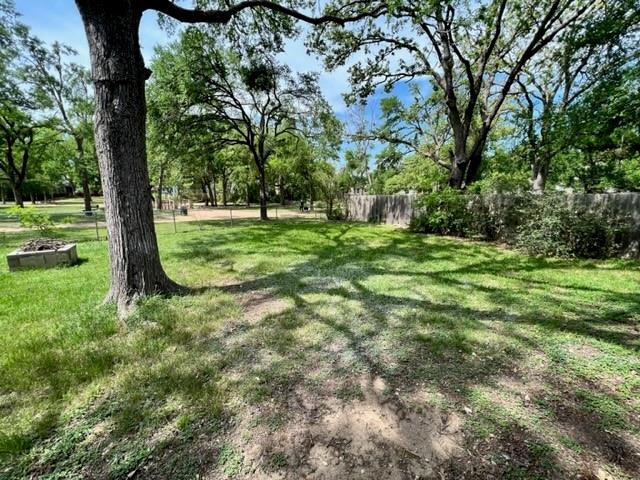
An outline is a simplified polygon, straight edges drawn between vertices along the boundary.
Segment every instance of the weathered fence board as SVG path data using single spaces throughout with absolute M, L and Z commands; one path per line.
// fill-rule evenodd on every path
M 379 223 L 384 223 L 396 225 L 408 225 L 412 217 L 414 207 L 413 203 L 416 197 L 415 195 L 347 195 L 347 218 L 354 221 L 363 221 Z

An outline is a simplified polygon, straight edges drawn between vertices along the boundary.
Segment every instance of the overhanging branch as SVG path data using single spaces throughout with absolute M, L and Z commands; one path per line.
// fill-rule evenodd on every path
M 184 23 L 200 23 L 223 24 L 228 23 L 232 17 L 247 9 L 256 8 L 264 8 L 285 15 L 289 16 L 313 25 L 332 23 L 343 25 L 349 22 L 355 22 L 371 16 L 379 15 L 387 7 L 379 6 L 370 11 L 365 11 L 349 17 L 343 17 L 333 14 L 328 14 L 317 17 L 313 17 L 296 10 L 268 0 L 246 0 L 231 6 L 224 10 L 217 9 L 213 10 L 207 10 L 187 9 L 179 6 L 169 0 L 142 0 L 141 5 L 143 10 L 155 10 Z

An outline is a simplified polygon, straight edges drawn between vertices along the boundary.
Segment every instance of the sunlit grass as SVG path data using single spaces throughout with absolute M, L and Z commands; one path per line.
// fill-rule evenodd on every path
M 144 463 L 150 476 L 181 478 L 210 469 L 229 475 L 242 474 L 247 468 L 237 447 L 223 442 L 225 433 L 253 406 L 283 402 L 281 411 L 263 420 L 271 430 L 287 423 L 286 396 L 296 386 L 312 391 L 331 384 L 336 398 L 345 402 L 359 402 L 363 395 L 355 379 L 365 371 L 384 377 L 390 388 L 420 393 L 439 408 L 470 412 L 466 428 L 475 442 L 504 437 L 513 429 L 531 436 L 528 446 L 538 475 L 596 456 L 598 435 L 606 430 L 639 438 L 640 380 L 640 276 L 638 263 L 630 261 L 566 261 L 532 258 L 481 243 L 417 235 L 387 227 L 313 222 L 236 222 L 233 227 L 225 223 L 185 224 L 177 235 L 170 225 L 158 225 L 162 261 L 173 279 L 196 289 L 191 296 L 147 299 L 125 323 L 116 321 L 112 307 L 99 305 L 108 288 L 107 243 L 92 241 L 93 231 L 66 229 L 58 234 L 77 241 L 81 264 L 72 268 L 9 273 L 5 264 L 0 265 L 0 479 L 36 476 L 123 478 Z M 263 292 L 277 307 L 251 317 L 240 305 L 243 294 Z M 0 254 L 13 250 L 28 233 L 0 235 Z M 268 464 L 270 469 L 286 469 L 286 458 L 276 451 Z M 625 463 L 609 465 L 621 478 L 634 472 Z M 504 467 L 517 478 L 529 478 L 517 467 Z

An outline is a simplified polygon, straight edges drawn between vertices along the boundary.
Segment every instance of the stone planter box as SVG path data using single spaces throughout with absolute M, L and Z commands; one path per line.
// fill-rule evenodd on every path
M 78 259 L 77 254 L 76 244 L 69 244 L 57 250 L 47 250 L 27 252 L 17 250 L 7 255 L 8 266 L 10 271 L 34 268 L 49 268 L 64 265 L 70 266 L 76 264 Z

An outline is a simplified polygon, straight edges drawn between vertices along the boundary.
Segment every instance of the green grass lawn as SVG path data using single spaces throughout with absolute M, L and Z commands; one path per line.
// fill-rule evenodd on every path
M 81 265 L 62 269 L 9 273 L 5 263 L 0 264 L 0 478 L 7 478 L 293 478 L 391 478 L 631 479 L 640 477 L 640 263 L 629 261 L 565 261 L 533 258 L 485 244 L 447 238 L 418 235 L 383 226 L 305 221 L 238 223 L 185 224 L 180 234 L 172 234 L 172 225 L 157 225 L 163 262 L 171 277 L 195 290 L 189 296 L 146 299 L 126 322 L 117 321 L 112 307 L 99 305 L 108 288 L 107 243 L 91 241 L 93 230 L 64 229 L 60 235 L 77 241 Z M 28 236 L 24 233 L 0 235 L 0 255 L 9 252 Z
M 67 198 L 57 199 L 52 203 L 48 203 L 44 204 L 39 202 L 34 205 L 25 199 L 25 208 L 34 208 L 38 212 L 46 213 L 56 223 L 94 223 L 94 218 L 83 215 L 84 206 L 84 202 L 82 198 L 75 197 L 73 198 Z M 5 204 L 0 204 L 0 231 L 3 227 L 10 228 L 16 228 L 20 227 L 18 219 L 9 212 L 10 208 L 14 207 L 14 203 L 8 202 Z M 93 204 L 98 206 L 102 209 L 104 208 L 103 197 L 93 197 Z M 103 214 L 101 209 L 99 218 L 102 219 Z

